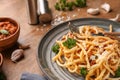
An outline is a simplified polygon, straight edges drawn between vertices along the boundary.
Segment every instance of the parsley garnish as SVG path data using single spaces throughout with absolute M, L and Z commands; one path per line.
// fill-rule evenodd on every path
M 52 46 L 52 51 L 56 53 L 56 55 L 59 51 L 59 47 L 60 48 L 58 44 L 56 44 Z
M 115 72 L 115 77 L 120 77 L 120 67 L 118 67 L 118 68 Z
M 71 38 L 68 38 L 64 43 L 63 41 L 63 45 L 70 49 L 74 47 L 75 45 L 76 47 L 76 40 Z
M 80 74 L 85 77 L 87 73 L 87 69 L 85 68 L 81 68 L 80 70 Z

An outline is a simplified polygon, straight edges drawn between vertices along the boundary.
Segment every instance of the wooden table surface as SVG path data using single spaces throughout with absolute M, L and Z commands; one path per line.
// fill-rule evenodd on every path
M 39 43 L 39 42 L 44 34 L 52 27 L 50 24 L 47 24 L 47 26 L 43 26 L 42 24 L 34 25 L 29 25 L 28 23 L 28 19 L 27 15 L 26 8 L 25 0 L 0 0 L 0 17 L 9 17 L 14 19 L 18 21 L 20 25 L 21 29 L 20 34 L 18 41 L 19 43 L 24 44 L 30 44 L 30 49 L 26 50 L 25 50 L 24 54 L 25 58 L 17 63 L 13 63 L 10 59 L 11 51 L 8 50 L 7 53 L 2 53 L 4 57 L 4 61 L 3 64 L 2 69 L 7 78 L 7 80 L 19 80 L 21 76 L 22 73 L 25 72 L 33 73 L 37 74 L 42 75 L 42 73 L 37 63 L 36 56 Z M 49 4 L 49 6 L 52 12 L 53 18 L 55 18 L 55 15 L 61 14 L 66 15 L 70 17 L 70 19 L 80 18 L 91 17 L 100 18 L 104 18 L 108 19 L 113 18 L 119 13 L 120 15 L 120 0 L 87 0 L 87 7 L 83 8 L 77 8 L 72 11 L 68 11 L 64 12 L 58 11 L 55 10 L 54 7 L 55 0 L 48 0 Z M 112 11 L 109 13 L 105 13 L 102 9 L 99 15 L 94 16 L 86 13 L 86 10 L 91 7 L 95 8 L 100 7 L 101 3 L 102 4 L 106 2 L 109 3 L 111 5 Z

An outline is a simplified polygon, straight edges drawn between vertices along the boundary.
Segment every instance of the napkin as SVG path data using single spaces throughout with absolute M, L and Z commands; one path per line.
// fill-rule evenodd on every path
M 23 73 L 21 76 L 20 80 L 48 80 L 46 76 L 42 76 L 35 74 L 27 73 Z

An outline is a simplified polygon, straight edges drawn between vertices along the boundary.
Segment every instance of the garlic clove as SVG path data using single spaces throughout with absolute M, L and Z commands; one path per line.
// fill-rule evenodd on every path
M 23 49 L 17 49 L 13 51 L 11 55 L 11 59 L 13 62 L 17 62 L 18 61 L 24 56 L 23 53 L 24 52 Z
M 105 10 L 107 13 L 111 11 L 111 8 L 109 4 L 107 3 L 105 3 L 101 5 L 101 8 Z
M 100 11 L 99 8 L 89 8 L 88 10 L 87 8 L 87 13 L 93 15 L 99 14 Z
M 115 18 L 108 19 L 114 21 L 118 21 L 118 20 L 120 16 L 120 14 L 117 14 Z

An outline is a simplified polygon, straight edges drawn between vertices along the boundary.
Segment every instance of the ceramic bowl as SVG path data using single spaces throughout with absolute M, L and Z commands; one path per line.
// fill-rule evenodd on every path
M 15 26 L 17 27 L 16 31 L 12 34 L 4 39 L 1 39 L 0 42 L 0 51 L 6 50 L 7 49 L 11 47 L 17 42 L 19 35 L 20 31 L 20 27 L 16 21 L 10 18 L 9 18 L 3 17 L 5 18 L 0 18 L 0 22 L 6 22 L 7 21 L 11 23 Z

